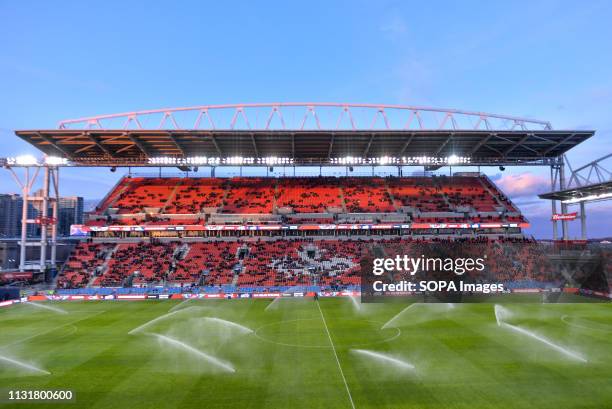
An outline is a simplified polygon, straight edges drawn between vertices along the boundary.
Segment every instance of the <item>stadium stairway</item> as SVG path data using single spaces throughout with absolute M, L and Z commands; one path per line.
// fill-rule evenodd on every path
M 118 248 L 119 244 L 116 244 L 112 250 L 107 253 L 105 257 L 103 262 L 99 268 L 98 272 L 99 274 L 95 274 L 95 270 L 91 272 L 91 277 L 87 285 L 89 287 L 93 286 L 94 282 L 95 282 L 96 278 L 105 274 L 108 268 L 109 262 L 113 257 Z
M 481 182 L 498 200 L 509 212 L 516 213 L 520 213 L 517 206 L 515 206 L 513 202 L 500 190 L 497 187 L 491 179 L 486 175 L 482 174 L 480 178 Z M 500 195 L 502 195 L 506 203 L 501 200 Z M 491 191 L 494 189 L 496 191 Z M 521 217 L 525 217 L 521 215 Z
M 182 184 L 182 180 L 180 180 L 174 187 L 171 192 L 168 196 L 166 201 L 162 207 L 160 208 L 159 213 L 162 214 L 166 212 L 166 210 L 172 202 L 173 200 L 176 196 L 178 190 L 181 186 Z
M 115 185 L 105 196 L 100 203 L 99 208 L 109 208 L 114 207 L 114 205 L 117 201 L 128 188 L 130 183 L 125 183 L 126 178 L 124 175 Z
M 479 180 L 481 185 L 485 191 L 489 193 L 490 196 L 494 198 L 494 199 L 500 207 L 502 207 L 507 210 L 508 210 L 506 205 L 500 200 L 498 191 L 494 192 L 484 181 L 482 177 L 479 177 L 478 180 Z
M 224 207 L 224 203 L 226 203 L 228 195 L 229 195 L 230 191 L 230 189 L 226 187 L 224 190 L 223 196 L 220 204 L 217 211 L 219 214 L 223 213 Z
M 279 194 L 279 190 L 278 183 L 275 181 L 274 185 L 272 201 L 272 210 L 273 214 L 277 213 L 277 207 L 278 209 L 277 203 L 277 199 Z
M 338 185 L 340 200 L 341 200 L 342 212 L 346 214 L 347 213 L 347 209 L 345 197 L 344 192 L 342 186 Z
M 398 205 L 394 196 L 391 190 L 387 180 L 385 180 L 384 183 L 385 188 L 388 195 L 394 208 L 397 212 L 401 212 L 401 210 Z
M 250 251 L 249 247 L 246 244 L 237 248 L 236 252 L 235 257 L 238 262 L 235 266 L 233 266 L 234 275 L 231 282 L 231 286 L 236 286 L 239 280 L 241 273 L 242 275 L 245 271 L 244 265 L 243 261 L 245 257 L 247 257 Z

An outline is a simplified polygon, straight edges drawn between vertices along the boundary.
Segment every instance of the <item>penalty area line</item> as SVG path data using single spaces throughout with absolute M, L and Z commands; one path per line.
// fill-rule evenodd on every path
M 339 370 L 340 374 L 345 386 L 347 393 L 352 409 L 355 409 L 355 407 L 349 387 L 347 382 L 342 368 L 329 330 L 323 313 L 318 300 L 316 300 L 317 306 L 319 310 L 326 332 Z

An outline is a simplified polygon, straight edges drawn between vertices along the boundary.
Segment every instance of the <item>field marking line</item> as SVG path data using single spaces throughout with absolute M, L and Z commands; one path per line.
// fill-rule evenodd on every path
M 108 310 L 102 310 L 86 317 L 82 318 L 63 324 L 41 332 L 32 335 L 12 342 L 4 345 L 0 346 L 0 350 L 29 340 L 46 334 L 57 330 L 66 326 L 72 325 L 76 323 L 93 317 L 102 314 Z
M 342 368 L 329 330 L 323 313 L 318 300 L 316 300 L 317 306 L 319 310 L 326 332 L 336 361 L 343 381 L 347 392 L 350 403 L 352 408 L 355 409 L 355 407 L 349 387 L 347 382 Z
M 579 320 L 585 320 L 596 325 L 607 325 L 607 324 L 595 322 L 581 317 L 573 317 L 569 315 L 565 314 L 560 318 L 562 322 L 569 326 L 571 326 L 583 329 L 601 331 L 609 333 L 612 332 L 612 327 L 608 328 L 604 328 L 595 326 L 581 325 L 577 323 L 571 321 L 572 318 L 576 318 Z M 568 322 L 568 317 L 570 319 Z

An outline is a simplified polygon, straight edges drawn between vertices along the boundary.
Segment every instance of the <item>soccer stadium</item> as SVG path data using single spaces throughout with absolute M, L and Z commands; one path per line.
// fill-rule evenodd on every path
M 610 198 L 611 180 L 603 164 L 609 155 L 574 170 L 567 169 L 565 154 L 596 134 L 594 130 L 557 130 L 547 121 L 480 112 L 399 105 L 335 103 L 273 103 L 212 105 L 111 114 L 61 121 L 56 128 L 16 130 L 14 136 L 37 148 L 40 154 L 0 159 L 23 193 L 19 267 L 3 275 L 0 317 L 0 373 L 3 407 L 38 407 L 147 408 L 236 407 L 297 408 L 604 408 L 612 402 L 611 246 L 587 240 L 585 204 Z M 551 188 L 540 199 L 552 201 L 553 241 L 539 241 L 525 233 L 531 222 L 483 169 L 515 166 L 550 168 Z M 127 171 L 81 223 L 72 225 L 68 242 L 58 239 L 58 210 L 63 170 Z M 388 294 L 367 292 L 376 258 L 402 256 L 422 257 L 421 270 L 401 275 L 427 281 L 425 287 Z M 450 280 L 442 267 L 422 268 L 428 257 L 455 261 Z M 582 219 L 582 239 L 569 240 L 568 222 Z M 461 288 L 450 293 L 428 283 L 453 283 L 461 276 Z M 493 293 L 478 290 L 491 282 L 504 290 Z M 41 230 L 35 239 L 27 234 L 29 225 Z M 238 175 L 220 176 L 230 166 Z M 580 205 L 579 214 L 568 211 L 570 205 Z M 472 258 L 483 268 L 468 269 Z
M 0 409 L 190 409 L 194 408 L 337 409 L 612 409 L 612 40 L 612 2 L 604 0 L 454 1 L 307 1 L 108 0 L 101 2 L 0 0 L 0 313 Z

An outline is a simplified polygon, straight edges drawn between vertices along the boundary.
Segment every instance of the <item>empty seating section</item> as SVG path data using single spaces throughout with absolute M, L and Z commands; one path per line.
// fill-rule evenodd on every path
M 169 205 L 165 208 L 165 213 L 172 214 L 187 214 L 200 213 L 205 211 L 205 209 L 221 207 L 225 191 L 225 187 L 222 179 L 208 178 L 197 178 L 195 179 L 185 179 L 181 180 L 175 195 Z
M 145 179 L 143 178 L 138 178 L 132 179 L 126 178 L 122 178 L 118 183 L 113 190 L 109 192 L 102 202 L 96 207 L 96 211 L 100 211 L 108 208 L 112 206 L 121 193 L 122 193 L 129 187 L 129 182 L 142 181 Z
M 204 271 L 203 260 L 209 252 L 208 248 L 214 243 L 194 243 L 186 247 L 188 248 L 187 252 L 182 259 L 175 263 L 174 272 L 169 276 L 169 280 L 175 282 L 197 282 L 200 278 Z
M 166 224 L 204 224 L 216 213 L 243 215 L 283 215 L 291 219 L 293 223 L 311 223 L 317 216 L 331 218 L 333 214 L 394 213 L 409 220 L 444 222 L 521 222 L 525 221 L 518 210 L 504 194 L 485 176 L 413 176 L 409 177 L 340 177 L 257 178 L 253 177 L 213 178 L 124 178 L 97 209 L 96 216 L 86 223 L 90 226 L 101 226 L 107 224 L 120 224 L 124 225 L 145 224 L 161 225 Z M 119 216 L 115 216 L 106 209 L 117 209 Z
M 238 244 L 234 242 L 201 242 L 191 244 L 188 252 L 184 258 L 176 263 L 176 268 L 174 274 L 170 276 L 170 280 L 177 281 L 188 281 L 197 283 L 201 276 L 204 276 L 204 283 L 208 285 L 220 285 L 232 283 L 235 274 L 234 269 L 239 265 L 237 257 L 237 252 Z
M 237 285 L 242 286 L 273 286 L 278 279 L 277 275 L 284 273 L 279 273 L 273 272 L 275 267 L 289 260 L 293 260 L 292 256 L 295 252 L 295 242 L 287 241 L 282 241 L 274 245 L 264 242 L 254 243 L 250 245 L 249 252 L 243 263 L 244 267 L 244 273 L 239 277 Z M 295 282 L 307 279 L 307 274 L 304 274 L 302 278 L 296 278 Z
M 154 283 L 162 281 L 166 278 L 166 274 L 171 264 L 174 251 L 177 246 L 177 242 L 167 243 L 143 243 L 134 243 L 120 244 L 114 254 L 112 259 L 109 263 L 106 272 L 94 281 L 94 285 L 107 286 L 116 286 L 124 284 L 126 279 L 131 277 L 133 278 L 132 284 L 147 283 Z
M 141 212 L 146 208 L 163 208 L 168 200 L 171 194 L 177 185 L 177 179 L 171 178 L 149 178 L 129 181 L 127 189 L 122 193 L 119 196 L 112 206 L 119 208 L 119 213 L 136 213 Z
M 416 223 L 524 222 L 524 218 L 507 197 L 485 176 L 456 176 L 369 177 L 229 178 L 124 178 L 97 208 L 88 226 L 102 226 L 110 224 L 135 225 L 177 225 L 226 223 L 234 219 L 249 223 L 258 220 L 296 224 L 305 223 L 311 224 L 353 223 L 362 223 L 366 220 L 405 220 Z M 327 235 L 315 240 L 303 237 L 267 240 L 261 238 L 208 240 L 203 236 L 195 241 L 167 241 L 153 238 L 144 242 L 78 243 L 58 277 L 58 288 L 139 286 L 180 285 L 215 287 L 230 285 L 247 288 L 260 287 L 284 287 L 320 285 L 326 288 L 337 288 L 360 284 L 360 258 L 375 242 L 369 238 L 338 240 Z M 549 278 L 550 265 L 544 260 L 542 249 L 534 242 L 527 241 L 516 247 L 502 245 L 504 239 L 477 238 L 489 256 L 488 272 L 497 272 L 506 280 L 528 280 Z M 423 254 L 420 246 L 437 239 L 394 238 L 375 241 L 404 254 Z
M 276 203 L 278 208 L 290 207 L 296 213 L 325 213 L 331 208 L 342 208 L 342 203 L 338 179 L 329 177 L 324 178 L 292 178 L 280 179 L 278 183 Z
M 466 177 L 455 177 L 451 178 L 439 178 L 438 182 L 441 188 L 441 192 L 446 196 L 450 205 L 457 207 L 465 206 L 474 208 L 478 212 L 495 212 L 500 205 L 494 196 L 492 196 L 482 183 L 480 178 Z
M 93 281 L 93 286 L 189 285 L 216 287 L 231 284 L 240 288 L 259 287 L 283 287 L 319 285 L 328 288 L 337 288 L 360 284 L 360 259 L 375 245 L 383 250 L 387 256 L 397 254 L 426 254 L 436 251 L 428 246 L 452 242 L 444 239 L 420 239 L 392 238 L 374 241 L 370 239 L 344 240 L 262 240 L 242 242 L 232 241 L 210 241 L 187 243 L 173 242 L 160 242 L 79 244 L 68 260 L 58 280 L 58 288 L 77 288 L 86 286 Z M 489 239 L 488 238 L 458 239 L 461 257 L 478 257 L 487 256 L 485 275 L 493 276 L 500 281 L 554 281 L 554 269 L 546 255 L 547 249 L 534 241 L 525 239 Z M 110 259 L 105 269 L 104 264 L 106 258 Z
M 275 241 L 273 242 L 258 242 L 245 245 L 248 250 L 248 254 L 244 261 L 244 270 L 238 280 L 238 286 L 260 286 L 258 287 L 313 285 L 338 286 L 359 285 L 359 259 L 360 249 L 358 242 L 344 241 L 318 241 L 314 242 L 300 241 Z
M 79 243 L 73 250 L 71 254 L 65 263 L 62 270 L 59 275 L 57 282 L 57 287 L 62 288 L 76 288 L 86 286 L 94 275 L 102 266 L 108 254 L 115 246 L 115 244 L 94 243 Z
M 118 286 L 148 284 L 183 283 L 216 286 L 233 283 L 235 278 L 237 286 L 288 286 L 320 284 L 325 285 L 355 285 L 359 283 L 359 266 L 357 262 L 361 249 L 359 242 L 341 241 L 278 241 L 261 241 L 242 244 L 226 241 L 199 242 L 188 244 L 174 242 L 107 244 L 79 244 L 70 257 L 58 282 L 59 288 L 77 288 L 86 286 L 91 278 L 95 278 L 92 286 Z M 102 266 L 107 254 L 117 246 L 105 270 L 95 272 L 96 267 Z
M 390 191 L 396 201 L 396 205 L 417 209 L 422 212 L 447 212 L 451 210 L 434 178 L 422 177 L 413 177 L 409 178 L 394 178 L 389 181 Z
M 267 178 L 235 178 L 230 179 L 226 182 L 227 194 L 223 202 L 222 212 L 236 214 L 263 214 L 272 213 L 274 201 L 276 180 Z
M 488 257 L 490 260 L 490 268 L 492 272 L 499 281 L 546 281 L 551 282 L 555 280 L 555 267 L 551 265 L 551 260 L 547 257 L 543 248 L 536 241 L 526 241 L 518 245 L 510 245 L 504 240 L 488 243 L 487 251 L 493 255 Z
M 560 277 L 554 274 L 555 269 L 547 255 L 549 247 L 543 246 L 534 240 L 522 238 L 501 238 L 493 239 L 482 237 L 477 238 L 453 240 L 441 239 L 419 240 L 386 240 L 384 246 L 386 254 L 430 254 L 443 245 L 442 251 L 448 254 L 455 254 L 461 257 L 477 258 L 486 255 L 485 268 L 481 273 L 475 270 L 464 273 L 476 281 L 484 278 L 490 281 L 510 283 L 511 282 L 553 282 Z
M 350 213 L 383 213 L 392 212 L 396 210 L 389 194 L 385 179 L 379 178 L 342 178 L 342 185 L 343 194 L 346 204 L 346 210 Z

